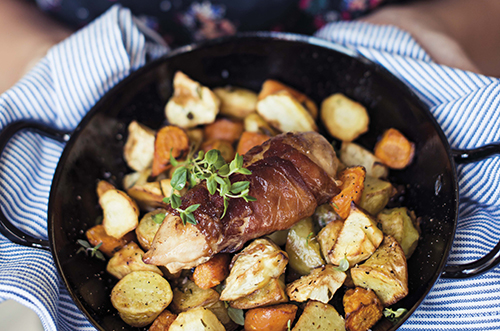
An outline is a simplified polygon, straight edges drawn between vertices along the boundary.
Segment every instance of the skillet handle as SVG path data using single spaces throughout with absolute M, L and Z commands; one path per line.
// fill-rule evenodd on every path
M 61 142 L 67 142 L 70 136 L 69 134 L 36 122 L 27 120 L 14 122 L 5 127 L 0 133 L 0 156 L 10 139 L 21 130 L 28 129 L 42 135 Z M 0 207 L 0 232 L 7 238 L 14 243 L 22 245 L 46 250 L 50 250 L 49 242 L 47 240 L 36 238 L 26 233 L 19 229 L 7 219 L 7 218 Z
M 459 265 L 446 265 L 441 277 L 446 278 L 467 278 L 475 276 L 485 272 L 493 268 L 500 263 L 500 240 L 495 247 L 490 252 L 480 259 L 470 263 Z M 500 144 L 498 143 L 486 145 L 475 149 L 466 150 L 460 149 L 453 149 L 452 154 L 456 163 L 461 164 L 476 162 L 493 156 L 496 154 L 500 154 Z

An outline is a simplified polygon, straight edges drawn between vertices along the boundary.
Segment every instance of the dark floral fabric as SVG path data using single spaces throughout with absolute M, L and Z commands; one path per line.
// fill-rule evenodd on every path
M 145 24 L 162 35 L 166 41 L 172 45 L 180 45 L 195 41 L 229 35 L 239 31 L 275 30 L 310 34 L 331 21 L 356 19 L 384 3 L 398 0 L 210 0 L 69 0 L 36 0 L 39 7 L 73 28 L 78 28 L 84 26 L 112 6 L 117 3 L 129 8 Z

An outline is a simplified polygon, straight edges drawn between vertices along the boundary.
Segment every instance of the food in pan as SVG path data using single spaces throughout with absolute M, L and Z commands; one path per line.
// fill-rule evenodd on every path
M 174 78 L 174 93 L 165 108 L 167 125 L 155 130 L 134 121 L 130 123 L 123 157 L 131 171 L 118 186 L 100 181 L 97 192 L 103 211 L 103 224 L 87 231 L 88 241 L 110 257 L 107 270 L 120 280 L 113 290 L 111 301 L 124 321 L 133 326 L 151 326 L 150 331 L 162 328 L 166 330 L 309 330 L 313 324 L 318 330 L 368 330 L 382 318 L 384 312 L 408 294 L 408 273 L 406 259 L 410 257 L 418 243 L 419 232 L 416 216 L 405 207 L 387 208 L 388 203 L 396 191 L 388 179 L 389 169 L 401 169 L 411 164 L 414 154 L 414 144 L 395 128 L 385 131 L 373 152 L 355 143 L 356 139 L 369 129 L 369 112 L 360 104 L 335 91 L 323 101 L 319 111 L 314 101 L 302 93 L 276 80 L 265 81 L 259 94 L 237 87 L 219 87 L 212 90 L 178 71 Z M 334 152 L 332 137 L 342 142 L 340 151 Z M 339 296 L 344 308 L 337 311 L 333 303 Z M 159 287 L 163 293 L 160 299 L 156 293 Z M 318 133 L 319 128 L 326 128 L 324 134 Z

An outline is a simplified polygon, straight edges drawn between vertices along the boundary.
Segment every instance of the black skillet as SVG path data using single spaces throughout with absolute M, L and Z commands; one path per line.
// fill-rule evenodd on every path
M 121 157 L 128 123 L 134 119 L 153 128 L 159 128 L 164 120 L 164 106 L 172 91 L 172 76 L 178 69 L 209 87 L 231 85 L 244 87 L 257 91 L 265 79 L 274 78 L 296 88 L 312 98 L 319 104 L 324 98 L 335 92 L 341 92 L 366 106 L 371 119 L 369 132 L 357 141 L 371 150 L 381 132 L 390 127 L 397 128 L 416 144 L 415 161 L 405 170 L 391 172 L 391 181 L 406 186 L 402 204 L 413 210 L 422 220 L 422 234 L 417 250 L 408 262 L 410 294 L 395 306 L 408 308 L 409 312 L 396 326 L 384 321 L 377 325 L 376 330 L 396 330 L 420 304 L 439 277 L 461 278 L 474 276 L 493 267 L 500 261 L 500 243 L 488 255 L 476 262 L 465 265 L 447 266 L 446 262 L 454 238 L 458 212 L 458 188 L 455 162 L 475 161 L 499 152 L 499 146 L 490 146 L 475 151 L 452 150 L 440 128 L 424 104 L 406 86 L 385 70 L 345 48 L 312 37 L 275 33 L 253 33 L 181 48 L 133 73 L 103 97 L 81 122 L 69 139 L 57 167 L 51 189 L 48 212 L 48 241 L 33 238 L 19 230 L 1 213 L 0 231 L 12 241 L 19 244 L 52 251 L 57 268 L 76 304 L 99 330 L 134 330 L 122 322 L 110 302 L 109 294 L 116 281 L 105 272 L 105 263 L 76 253 L 78 249 L 77 239 L 84 239 L 84 231 L 93 226 L 101 214 L 95 191 L 96 180 L 105 178 L 119 186 L 124 175 L 130 171 Z M 64 133 L 31 122 L 18 122 L 4 129 L 0 136 L 1 151 L 11 136 L 21 129 L 31 129 L 63 141 Z

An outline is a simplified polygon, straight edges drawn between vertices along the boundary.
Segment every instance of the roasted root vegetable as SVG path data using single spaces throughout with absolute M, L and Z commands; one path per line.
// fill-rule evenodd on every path
M 377 178 L 386 178 L 388 174 L 388 170 L 387 166 L 383 164 L 382 160 L 377 157 L 372 153 L 366 149 L 357 144 L 349 142 L 343 142 L 341 146 L 340 155 L 340 160 L 347 166 L 364 166 L 367 175 Z
M 294 322 L 298 307 L 292 304 L 283 304 L 279 305 L 261 308 L 254 308 L 246 312 L 244 328 L 245 331 L 287 331 L 289 323 L 290 324 Z
M 257 104 L 257 112 L 272 126 L 282 132 L 296 131 L 298 132 L 317 131 L 317 126 L 312 116 L 305 107 L 286 90 L 283 90 L 269 95 L 264 98 L 259 100 Z
M 234 159 L 235 155 L 235 150 L 230 142 L 223 140 L 212 139 L 212 140 L 205 141 L 201 146 L 200 149 L 204 151 L 205 153 L 209 151 L 210 150 L 214 149 L 218 150 L 226 162 L 230 163 L 229 162 Z
M 345 273 L 336 269 L 333 265 L 329 265 L 322 266 L 312 270 L 310 274 L 303 276 L 299 279 L 287 285 L 286 291 L 291 301 L 303 302 L 309 300 L 314 300 L 326 303 L 330 301 L 335 293 L 342 285 L 346 277 Z
M 117 239 L 121 238 L 126 234 L 136 228 L 138 224 L 139 210 L 137 205 L 125 192 L 118 190 L 108 190 L 100 197 L 99 202 L 100 205 L 103 210 L 103 221 L 102 223 L 107 234 Z
M 170 285 L 166 279 L 154 272 L 148 271 L 135 271 L 123 277 L 114 287 L 111 296 L 111 301 L 113 305 L 118 312 L 123 321 L 132 326 L 137 327 L 143 327 L 153 322 L 157 317 L 170 303 L 173 297 L 172 291 Z
M 339 265 L 342 259 L 347 259 L 351 267 L 369 258 L 379 246 L 384 237 L 383 233 L 377 226 L 377 222 L 370 216 L 362 211 L 353 204 L 349 216 L 345 221 L 343 226 L 334 244 L 333 248 L 325 247 L 329 251 L 328 256 L 329 260 L 335 265 Z
M 218 292 L 212 289 L 202 289 L 196 285 L 193 281 L 187 280 L 180 285 L 174 288 L 173 293 L 173 299 L 171 304 L 169 307 L 174 313 L 178 313 L 186 311 L 193 308 L 200 307 L 207 307 L 214 304 L 219 301 L 219 296 Z
M 221 87 L 213 89 L 213 92 L 217 95 L 220 100 L 220 114 L 223 115 L 238 119 L 243 119 L 248 115 L 255 112 L 256 108 L 257 98 L 257 94 L 254 92 L 247 89 L 236 87 L 229 86 L 225 87 Z
M 110 183 L 104 180 L 100 180 L 97 185 L 97 190 L 96 188 L 98 198 L 100 198 L 105 192 L 109 190 L 116 189 L 116 187 Z
M 273 279 L 280 277 L 283 273 L 288 262 L 288 258 L 286 253 L 268 239 L 256 239 L 233 258 L 232 267 L 229 275 L 226 280 L 226 285 L 221 294 L 220 300 L 227 301 L 232 301 L 250 294 L 257 290 L 261 289 Z
M 321 247 L 321 251 L 327 263 L 332 263 L 329 257 L 332 252 L 334 248 L 339 235 L 344 226 L 344 220 L 337 219 L 329 223 L 321 229 L 316 238 Z
M 173 189 L 171 183 L 171 179 L 169 178 L 165 179 L 160 180 L 160 185 L 162 193 L 164 197 L 169 197 L 174 193 L 180 196 L 182 196 L 187 192 L 187 188 L 186 187 L 179 191 Z
M 291 331 L 308 331 L 312 330 L 319 331 L 345 331 L 345 323 L 343 317 L 337 312 L 333 306 L 316 301 L 308 301 L 304 309 L 304 310 L 296 324 Z
M 237 152 L 238 154 L 243 155 L 252 148 L 261 144 L 270 139 L 270 136 L 261 133 L 245 131 L 241 136 L 240 140 L 239 140 L 237 148 Z
M 276 231 L 266 236 L 269 239 L 277 245 L 280 246 L 284 246 L 286 243 L 288 235 L 288 229 L 286 230 L 282 230 Z
M 165 309 L 154 321 L 152 325 L 150 327 L 148 331 L 168 331 L 170 326 L 176 318 L 178 316 L 169 311 L 170 310 Z
M 192 309 L 185 312 L 180 313 L 174 321 L 169 327 L 168 331 L 225 331 L 223 324 L 219 321 L 216 315 L 208 309 L 202 307 L 198 307 Z
M 170 164 L 170 158 L 172 157 L 176 159 L 183 156 L 188 152 L 190 144 L 189 142 L 189 138 L 185 130 L 179 127 L 171 125 L 163 127 L 157 132 L 154 147 L 154 157 L 152 167 L 152 175 L 153 177 L 157 176 L 164 171 L 167 170 Z
M 340 187 L 341 192 L 332 198 L 331 205 L 341 218 L 346 219 L 349 215 L 352 203 L 358 204 L 361 199 L 364 187 L 364 183 L 366 172 L 364 168 L 360 166 L 347 168 L 338 174 L 338 178 L 342 183 Z
M 206 289 L 214 287 L 220 284 L 229 274 L 229 265 L 232 257 L 228 254 L 217 254 L 208 261 L 196 267 L 193 273 L 193 279 L 197 286 L 203 289 Z
M 204 127 L 204 136 L 206 140 L 224 140 L 232 144 L 239 139 L 244 129 L 243 122 L 235 120 L 224 118 L 220 118 L 209 124 Z
M 368 331 L 382 316 L 383 306 L 380 300 L 372 290 L 359 287 L 347 290 L 343 298 L 343 303 L 345 314 L 346 331 Z
M 140 221 L 138 226 L 135 231 L 139 245 L 144 249 L 147 250 L 150 248 L 155 235 L 159 228 L 162 222 L 156 222 L 155 219 L 156 215 L 160 214 L 160 216 L 166 213 L 166 209 L 158 209 L 148 213 L 144 215 Z
M 91 228 L 86 231 L 86 236 L 89 243 L 94 247 L 100 245 L 98 249 L 110 258 L 126 244 L 136 238 L 133 232 L 129 232 L 122 237 L 118 239 L 107 234 L 102 223 Z
M 353 282 L 357 286 L 372 289 L 377 295 L 385 307 L 392 305 L 404 297 L 408 294 L 408 270 L 405 255 L 401 247 L 395 239 L 391 235 L 386 235 L 383 242 L 374 254 L 366 261 L 362 264 L 350 269 Z
M 266 120 L 256 112 L 250 114 L 244 118 L 244 130 L 250 132 L 254 132 L 263 134 L 269 136 L 273 136 L 279 133 L 276 129 L 272 128 Z
M 288 255 L 290 267 L 292 268 L 301 275 L 306 275 L 310 273 L 312 269 L 322 265 L 325 263 L 321 255 L 319 243 L 317 241 L 312 218 L 308 217 L 300 221 L 289 229 L 286 244 L 286 251 Z
M 258 100 L 262 100 L 269 95 L 274 94 L 280 91 L 286 91 L 291 94 L 294 98 L 306 108 L 314 119 L 317 119 L 318 115 L 318 110 L 315 102 L 304 94 L 291 87 L 284 84 L 276 80 L 268 79 L 263 84 L 260 92 L 258 96 Z
M 340 93 L 337 93 L 330 96 L 323 101 L 321 107 L 321 118 L 327 130 L 332 136 L 341 140 L 350 142 L 354 140 L 364 133 L 368 131 L 369 121 L 369 117 L 365 107 L 359 103 L 352 100 Z
M 139 172 L 133 172 L 126 175 L 124 177 L 122 181 L 122 184 L 125 190 L 129 189 L 135 185 L 141 185 L 147 183 L 149 178 L 151 175 L 151 168 L 148 168 L 144 170 Z
M 256 307 L 260 307 L 287 302 L 288 302 L 288 298 L 285 291 L 284 274 L 280 278 L 276 279 L 272 279 L 268 284 L 252 293 L 244 297 L 229 302 L 229 305 L 234 308 L 241 309 L 251 309 Z
M 127 190 L 127 194 L 136 202 L 140 210 L 149 212 L 154 210 L 165 206 L 163 199 L 165 196 L 161 188 L 160 182 L 147 182 L 143 184 L 136 184 Z
M 151 271 L 163 276 L 162 272 L 160 270 L 157 266 L 148 265 L 143 262 L 142 259 L 144 252 L 135 242 L 131 242 L 127 244 L 110 259 L 107 264 L 106 271 L 118 279 L 121 279 L 128 274 L 134 271 Z
M 406 207 L 399 207 L 401 208 L 386 209 L 377 215 L 377 219 L 382 228 L 382 231 L 386 234 L 390 235 L 396 239 L 401 246 L 407 259 L 412 255 L 417 246 L 419 238 L 419 233 L 409 212 Z
M 335 212 L 334 208 L 331 204 L 327 203 L 317 207 L 312 217 L 315 222 L 319 228 L 323 228 L 324 227 L 329 223 L 333 221 L 341 219 L 337 212 Z
M 193 80 L 181 72 L 176 72 L 173 82 L 174 88 L 174 94 L 167 103 L 165 110 L 166 117 L 171 124 L 184 128 L 192 128 L 199 125 L 212 123 L 219 112 L 220 104 L 219 98 L 208 88 Z
M 384 132 L 380 140 L 376 144 L 374 150 L 374 154 L 381 159 L 383 163 L 393 169 L 402 169 L 409 165 L 413 160 L 415 149 L 415 145 L 406 138 L 401 132 L 394 128 L 390 128 Z
M 128 135 L 124 150 L 124 159 L 129 167 L 136 171 L 142 171 L 152 166 L 154 154 L 155 131 L 136 121 L 132 121 L 128 127 Z
M 394 193 L 395 189 L 390 182 L 379 179 L 374 177 L 366 176 L 364 183 L 364 188 L 358 205 L 370 214 L 374 216 L 378 214 L 387 204 Z

